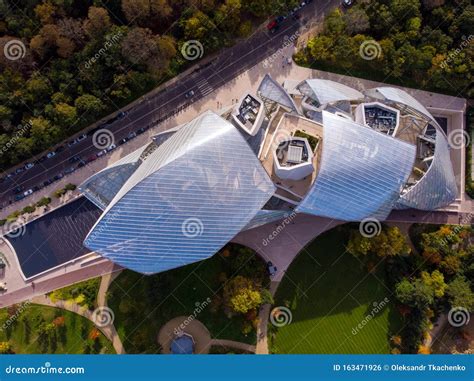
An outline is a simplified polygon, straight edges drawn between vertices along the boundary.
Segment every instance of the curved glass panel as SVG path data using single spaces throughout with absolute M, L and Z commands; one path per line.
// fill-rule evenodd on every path
M 318 101 L 322 105 L 332 102 L 348 100 L 364 99 L 364 95 L 360 92 L 350 87 L 337 82 L 321 79 L 309 79 L 300 83 L 297 87 L 302 94 L 307 96 L 314 100 Z
M 183 127 L 153 152 L 128 181 L 101 217 L 85 240 L 86 246 L 120 265 L 145 274 L 160 272 L 210 257 L 244 228 L 274 193 L 275 187 L 258 160 L 237 129 L 215 114 L 207 112 Z
M 401 189 L 411 173 L 416 153 L 416 147 L 407 143 L 382 134 L 352 121 L 327 112 L 323 111 L 323 148 L 320 171 L 314 183 L 296 210 L 302 212 L 341 220 L 358 221 L 368 217 L 373 217 L 382 220 L 386 218 L 399 196 Z
M 283 87 L 273 80 L 269 74 L 266 74 L 259 85 L 258 92 L 262 98 L 266 98 L 270 100 L 278 103 L 296 112 L 297 112 L 297 108 L 293 100 Z

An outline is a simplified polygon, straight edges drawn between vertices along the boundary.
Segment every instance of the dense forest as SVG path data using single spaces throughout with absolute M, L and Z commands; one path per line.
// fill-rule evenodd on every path
M 323 31 L 308 42 L 307 48 L 296 55 L 297 62 L 307 66 L 380 81 L 441 92 L 459 96 L 474 97 L 473 79 L 474 73 L 474 7 L 470 0 L 358 0 L 355 5 L 345 12 L 337 9 L 326 18 Z
M 249 35 L 256 24 L 279 9 L 269 0 L 49 0 L 0 0 L 0 48 L 4 54 L 0 55 L 0 167 L 5 169 L 46 149 L 114 110 L 126 104 L 190 65 L 179 52 L 183 44 L 189 40 L 199 40 L 207 54 L 241 37 Z M 281 9 L 294 6 L 294 0 L 279 2 Z

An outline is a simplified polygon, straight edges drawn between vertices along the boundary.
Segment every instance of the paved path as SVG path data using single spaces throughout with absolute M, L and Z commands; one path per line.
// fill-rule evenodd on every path
M 111 342 L 117 354 L 124 354 L 125 352 L 122 343 L 114 326 L 113 323 L 103 327 L 96 325 L 93 319 L 93 316 L 90 310 L 70 301 L 57 300 L 57 302 L 53 302 L 45 295 L 41 296 L 33 297 L 32 302 L 41 305 L 59 308 L 75 313 L 84 317 L 91 321 Z
M 266 304 L 259 310 L 259 324 L 257 328 L 257 337 L 256 354 L 269 354 L 268 341 L 268 323 L 272 305 Z M 270 292 L 273 298 L 281 281 L 272 281 L 270 285 Z
M 251 353 L 255 353 L 256 349 L 256 347 L 252 345 L 240 342 L 230 340 L 216 339 L 212 339 L 211 342 L 211 346 L 220 346 L 224 347 L 237 349 L 243 351 Z
M 167 354 L 171 354 L 171 344 L 175 337 L 176 337 L 175 332 L 180 330 L 192 336 L 195 342 L 195 348 L 194 353 L 199 354 L 208 354 L 212 344 L 211 335 L 205 325 L 196 319 L 190 320 L 190 317 L 183 316 L 179 316 L 167 322 L 159 331 L 157 339 L 162 348 L 162 353 Z M 183 325 L 184 329 L 180 329 L 181 325 Z

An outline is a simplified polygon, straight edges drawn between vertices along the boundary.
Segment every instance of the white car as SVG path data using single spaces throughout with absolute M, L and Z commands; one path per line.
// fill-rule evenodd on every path
M 46 156 L 46 158 L 51 158 L 55 156 L 56 154 L 56 152 L 52 151 L 53 152 L 49 152 Z
M 23 193 L 23 194 L 25 197 L 33 193 L 33 190 L 32 189 L 28 189 L 28 190 Z
M 111 144 L 110 146 L 106 148 L 106 151 L 109 152 L 113 150 L 117 147 L 116 144 Z
M 26 163 L 26 165 L 24 167 L 26 170 L 32 168 L 34 165 L 34 163 Z

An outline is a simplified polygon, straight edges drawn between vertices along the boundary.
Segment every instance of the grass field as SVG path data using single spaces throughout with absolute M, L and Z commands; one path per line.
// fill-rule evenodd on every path
M 127 353 L 159 353 L 160 349 L 157 342 L 157 336 L 162 326 L 171 319 L 180 316 L 190 316 L 195 314 L 196 307 L 210 300 L 214 302 L 223 287 L 222 276 L 239 275 L 246 275 L 239 271 L 235 273 L 230 265 L 235 262 L 232 258 L 240 254 L 234 253 L 229 257 L 225 257 L 218 253 L 209 259 L 151 276 L 146 276 L 130 271 L 124 271 L 111 285 L 108 296 L 108 304 L 115 314 L 115 319 L 114 323 L 121 338 Z M 246 335 L 242 334 L 243 317 L 236 315 L 230 318 L 223 312 L 222 308 L 213 308 L 213 303 L 208 304 L 195 317 L 204 324 L 211 333 L 212 338 L 234 340 L 251 344 L 256 342 L 255 330 Z M 255 263 L 251 263 L 247 268 L 262 268 L 267 278 L 264 263 L 254 254 Z
M 345 228 L 336 228 L 318 238 L 302 251 L 289 268 L 278 289 L 275 299 L 275 306 L 288 306 L 292 312 L 292 323 L 276 329 L 271 335 L 271 351 L 277 353 L 330 353 L 350 354 L 389 353 L 390 349 L 389 340 L 391 335 L 397 332 L 401 327 L 400 317 L 391 304 L 392 298 L 384 284 L 383 264 L 380 264 L 373 274 L 369 274 L 360 261 L 345 251 L 346 233 Z M 373 319 L 367 321 L 366 316 L 372 314 L 377 304 L 379 311 L 373 314 Z M 389 301 L 382 309 L 381 304 L 387 296 Z M 358 324 L 365 322 L 363 329 L 357 329 Z
M 97 339 L 93 340 L 89 336 L 94 327 L 90 321 L 77 314 L 57 308 L 36 305 L 30 304 L 20 308 L 18 313 L 14 314 L 9 320 L 8 310 L 5 308 L 0 310 L 0 342 L 8 341 L 12 347 L 13 352 L 20 354 L 39 354 L 44 353 L 67 354 L 98 353 L 115 353 L 111 343 L 100 333 Z M 50 327 L 48 336 L 42 338 L 38 335 L 40 331 L 39 327 L 49 325 Z M 51 324 L 57 317 L 64 317 L 64 326 L 53 328 Z

